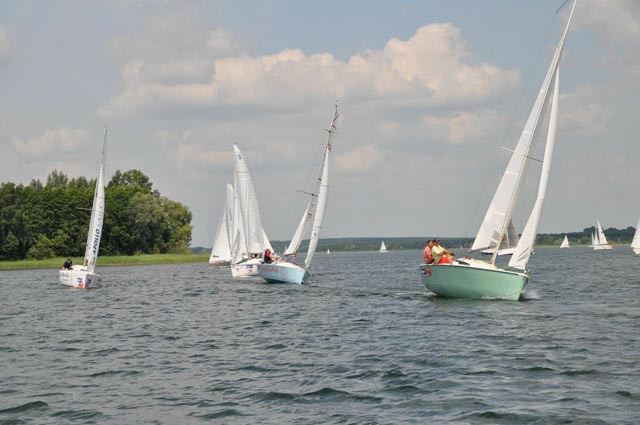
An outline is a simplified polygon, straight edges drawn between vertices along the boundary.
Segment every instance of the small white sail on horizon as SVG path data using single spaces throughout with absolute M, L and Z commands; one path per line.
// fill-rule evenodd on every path
M 386 246 L 384 241 L 382 241 L 381 244 L 379 251 L 381 253 L 387 253 L 388 251 L 387 247 Z
M 565 235 L 563 240 L 560 246 L 560 248 L 570 248 L 570 247 L 567 235 Z

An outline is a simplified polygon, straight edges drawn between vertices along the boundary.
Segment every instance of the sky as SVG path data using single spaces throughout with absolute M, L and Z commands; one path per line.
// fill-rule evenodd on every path
M 193 213 L 192 246 L 210 246 L 223 208 L 226 181 L 233 181 L 232 144 L 237 143 L 243 151 L 255 182 L 264 228 L 272 240 L 290 240 L 307 201 L 302 191 L 312 189 L 334 104 L 338 100 L 340 116 L 332 153 L 329 202 L 322 236 L 475 236 L 510 154 L 500 147 L 513 148 L 535 98 L 567 18 L 568 6 L 555 13 L 562 1 L 471 0 L 341 1 L 194 1 L 118 0 L 110 2 L 0 0 L 0 181 L 26 183 L 58 169 L 71 176 L 95 176 L 103 125 L 109 125 L 106 173 L 135 168 L 144 171 L 163 195 L 186 204 Z M 560 65 L 559 123 L 554 158 L 540 232 L 570 232 L 592 226 L 598 217 L 605 227 L 635 226 L 640 214 L 640 179 L 637 104 L 640 93 L 640 2 L 633 0 L 580 0 Z M 524 207 L 514 215 L 516 226 L 522 230 L 528 211 Z

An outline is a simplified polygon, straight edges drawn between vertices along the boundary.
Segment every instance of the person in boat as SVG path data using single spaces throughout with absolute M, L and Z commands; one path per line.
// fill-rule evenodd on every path
M 266 248 L 263 253 L 261 259 L 263 263 L 269 264 L 273 262 L 272 254 L 269 248 Z
M 425 262 L 427 264 L 432 264 L 435 262 L 434 259 L 432 252 L 433 246 L 433 240 L 428 240 L 428 241 L 423 253 Z
M 67 270 L 71 270 L 73 265 L 72 262 L 71 258 L 67 258 L 65 262 L 63 264 L 62 268 Z
M 451 264 L 451 257 L 454 255 L 444 247 L 440 245 L 440 240 L 436 238 L 433 242 L 432 254 L 436 264 Z

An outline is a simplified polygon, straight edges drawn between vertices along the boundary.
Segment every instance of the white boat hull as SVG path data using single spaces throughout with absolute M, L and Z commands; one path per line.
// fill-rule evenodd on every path
M 308 282 L 310 275 L 307 270 L 295 264 L 287 262 L 276 262 L 278 263 L 262 264 L 258 264 L 258 274 L 269 283 L 287 283 L 300 284 Z
M 228 266 L 231 264 L 230 260 L 224 260 L 220 259 L 218 260 L 210 260 L 209 263 L 210 265 L 218 267 Z
M 607 244 L 608 245 L 594 245 L 593 247 L 594 251 L 603 250 L 610 250 L 614 248 L 612 246 Z
M 247 277 L 258 276 L 258 266 L 261 260 L 256 258 L 257 259 L 251 259 L 241 263 L 231 265 L 232 277 Z
M 632 248 L 634 252 L 636 255 L 640 255 L 640 248 Z
M 80 289 L 90 289 L 88 288 L 99 286 L 102 280 L 102 277 L 94 272 L 89 272 L 87 268 L 75 266 L 70 270 L 59 270 L 59 280 L 62 285 Z

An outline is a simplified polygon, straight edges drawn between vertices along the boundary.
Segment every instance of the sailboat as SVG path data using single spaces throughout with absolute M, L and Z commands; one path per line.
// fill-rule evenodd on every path
M 570 248 L 570 247 L 567 235 L 566 234 L 560 246 L 560 248 Z
M 330 249 L 327 249 L 326 253 L 328 254 L 332 254 L 331 253 Z
M 441 296 L 461 298 L 480 298 L 518 300 L 529 278 L 528 263 L 533 249 L 546 192 L 555 140 L 558 112 L 559 84 L 559 64 L 568 30 L 575 10 L 577 0 L 574 0 L 568 21 L 527 121 L 496 191 L 472 246 L 472 251 L 480 251 L 491 248 L 495 249 L 490 261 L 468 258 L 434 264 L 424 264 L 420 266 L 421 277 L 422 281 L 430 291 Z M 518 200 L 526 166 L 531 154 L 531 147 L 543 119 L 545 106 L 550 107 L 545 149 L 540 174 L 537 197 L 519 240 L 506 267 L 497 266 L 496 261 L 514 211 L 514 207 Z
M 234 225 L 241 236 L 237 235 L 232 245 L 231 260 L 231 269 L 233 277 L 257 276 L 257 265 L 261 262 L 260 257 L 264 250 L 268 249 L 273 252 L 272 247 L 262 225 L 256 192 L 245 158 L 238 146 L 233 144 L 235 168 L 234 175 Z
M 592 246 L 594 251 L 601 250 L 611 250 L 612 246 L 608 242 L 604 233 L 604 230 L 601 225 L 598 218 L 597 222 L 595 234 L 592 232 Z
M 87 289 L 100 284 L 102 280 L 101 276 L 95 272 L 95 268 L 101 239 L 105 210 L 104 160 L 107 135 L 107 127 L 105 126 L 97 176 L 89 228 L 88 232 L 83 265 L 73 265 L 71 270 L 64 269 L 59 271 L 59 280 L 62 285 L 83 289 Z
M 308 270 L 316 250 L 327 204 L 329 185 L 329 164 L 333 138 L 337 128 L 338 111 L 336 105 L 334 109 L 330 126 L 328 130 L 328 137 L 325 145 L 319 173 L 313 191 L 297 228 L 291 241 L 284 254 L 285 260 L 278 260 L 274 263 L 258 265 L 258 272 L 268 283 L 291 283 L 300 284 L 308 281 L 310 274 Z M 303 267 L 294 262 L 304 236 L 307 226 L 313 217 L 313 222 L 308 250 Z
M 381 245 L 379 251 L 381 253 L 387 253 L 388 251 L 388 250 L 383 240 L 381 243 Z
M 212 247 L 209 264 L 216 266 L 225 266 L 230 265 L 231 259 L 231 247 L 229 237 L 229 229 L 230 211 L 233 205 L 229 203 L 229 200 L 226 200 L 218 225 L 216 235 Z M 231 198 L 231 202 L 233 202 L 233 198 Z
M 631 245 L 631 247 L 636 255 L 640 255 L 640 219 L 639 219 Z

